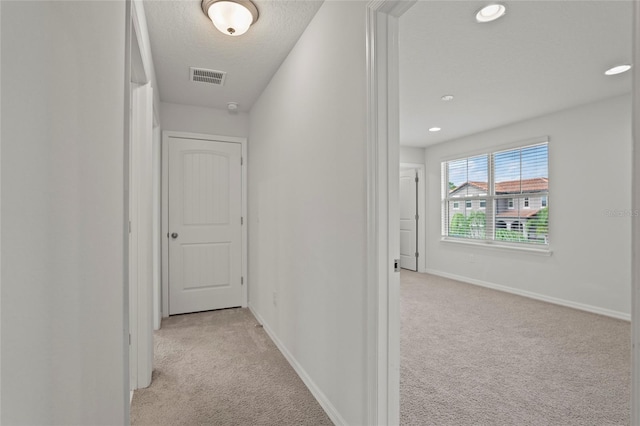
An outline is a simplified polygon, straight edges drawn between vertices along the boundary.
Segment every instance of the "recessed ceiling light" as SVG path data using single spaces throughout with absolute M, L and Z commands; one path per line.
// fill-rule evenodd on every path
M 443 95 L 441 98 L 441 100 L 446 101 L 450 101 L 454 99 L 454 96 L 452 95 Z
M 611 68 L 607 70 L 604 74 L 608 76 L 619 74 L 620 74 L 627 71 L 632 68 L 630 64 L 621 64 L 623 65 L 618 65 Z
M 441 130 L 441 128 L 439 127 L 434 127 L 427 129 L 431 132 L 437 132 Z
M 505 14 L 506 10 L 505 6 L 501 4 L 491 4 L 484 7 L 477 12 L 476 17 L 476 21 L 480 23 L 484 23 L 493 21 L 501 17 Z

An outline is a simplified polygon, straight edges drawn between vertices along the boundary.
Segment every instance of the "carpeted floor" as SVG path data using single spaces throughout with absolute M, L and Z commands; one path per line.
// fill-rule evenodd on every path
M 628 425 L 630 389 L 630 327 L 629 323 L 425 274 L 403 271 L 401 281 L 401 425 L 563 425 Z M 134 393 L 131 411 L 131 425 L 332 425 L 328 417 L 252 315 L 246 308 L 175 316 L 163 321 L 162 329 L 154 334 L 155 358 L 152 386 Z
M 628 425 L 630 421 L 630 324 L 625 322 L 425 274 L 420 274 L 402 270 L 401 289 L 401 425 L 582 425 Z
M 131 425 L 138 425 L 319 425 L 333 425 L 328 417 L 262 328 L 256 327 L 257 322 L 248 309 L 230 309 L 169 317 L 163 321 L 161 330 L 154 333 L 155 355 L 153 381 L 149 388 L 138 390 L 134 393 L 131 410 Z

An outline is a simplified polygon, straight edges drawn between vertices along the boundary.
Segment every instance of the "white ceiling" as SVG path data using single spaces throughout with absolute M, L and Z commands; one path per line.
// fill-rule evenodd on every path
M 420 1 L 400 18 L 400 145 L 421 147 L 445 141 L 631 91 L 631 73 L 608 77 L 603 74 L 606 69 L 619 63 L 630 63 L 632 34 L 632 2 L 628 1 L 504 1 L 508 11 L 504 17 L 491 23 L 479 24 L 474 21 L 475 13 L 486 1 Z M 439 98 L 446 94 L 455 95 L 454 101 L 444 102 Z M 428 132 L 429 127 L 442 127 L 441 132 Z
M 486 1 L 423 0 L 416 3 L 400 20 L 400 145 L 422 147 L 631 91 L 631 73 L 610 77 L 603 76 L 604 70 L 613 65 L 630 62 L 632 29 L 632 2 L 616 0 L 586 1 L 504 1 L 508 14 L 493 23 L 479 24 L 474 21 L 475 13 Z M 228 102 L 238 102 L 240 111 L 248 111 L 296 42 L 321 5 L 322 1 L 298 0 L 256 0 L 261 18 L 241 37 L 230 37 L 219 33 L 201 9 L 200 0 L 144 0 L 153 57 L 162 101 L 225 109 Z M 227 71 L 224 87 L 189 82 L 189 70 L 191 66 Z M 440 97 L 446 94 L 455 95 L 454 101 L 442 102 Z M 442 127 L 442 131 L 435 133 L 427 131 L 432 126 Z
M 202 10 L 200 0 L 145 0 L 144 5 L 148 24 L 152 54 L 162 101 L 183 104 L 226 109 L 228 102 L 238 102 L 240 111 L 248 111 L 271 79 L 321 5 L 322 1 L 270 0 L 253 0 L 259 11 L 259 19 L 244 35 L 237 37 L 226 36 L 218 31 Z M 189 67 L 198 67 L 228 72 L 224 86 L 217 86 L 189 81 Z

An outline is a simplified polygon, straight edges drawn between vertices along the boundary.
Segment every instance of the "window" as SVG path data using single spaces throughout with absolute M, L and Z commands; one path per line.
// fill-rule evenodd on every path
M 507 150 L 489 152 L 479 155 L 442 162 L 442 234 L 443 238 L 466 239 L 510 245 L 518 244 L 537 245 L 548 245 L 548 212 L 547 201 L 549 184 L 548 169 L 548 139 L 544 138 L 533 144 Z M 459 212 L 460 202 L 464 202 L 465 209 Z

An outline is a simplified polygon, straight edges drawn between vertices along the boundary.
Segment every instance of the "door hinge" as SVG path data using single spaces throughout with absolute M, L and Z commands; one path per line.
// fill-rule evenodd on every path
M 129 345 L 131 345 L 131 335 L 130 333 L 128 337 L 129 339 Z
M 130 235 L 132 231 L 132 224 L 130 220 L 128 223 L 128 231 Z
M 241 167 L 243 164 L 243 157 L 241 157 Z
M 245 284 L 244 283 L 244 277 L 241 277 L 241 285 Z
M 416 175 L 415 180 L 415 182 L 418 183 L 419 181 L 419 179 Z
M 415 254 L 416 259 L 418 256 L 419 258 L 419 254 L 417 251 Z
M 416 214 L 415 216 L 415 220 L 419 220 L 419 215 Z
M 243 217 L 241 217 L 241 225 L 243 225 Z

